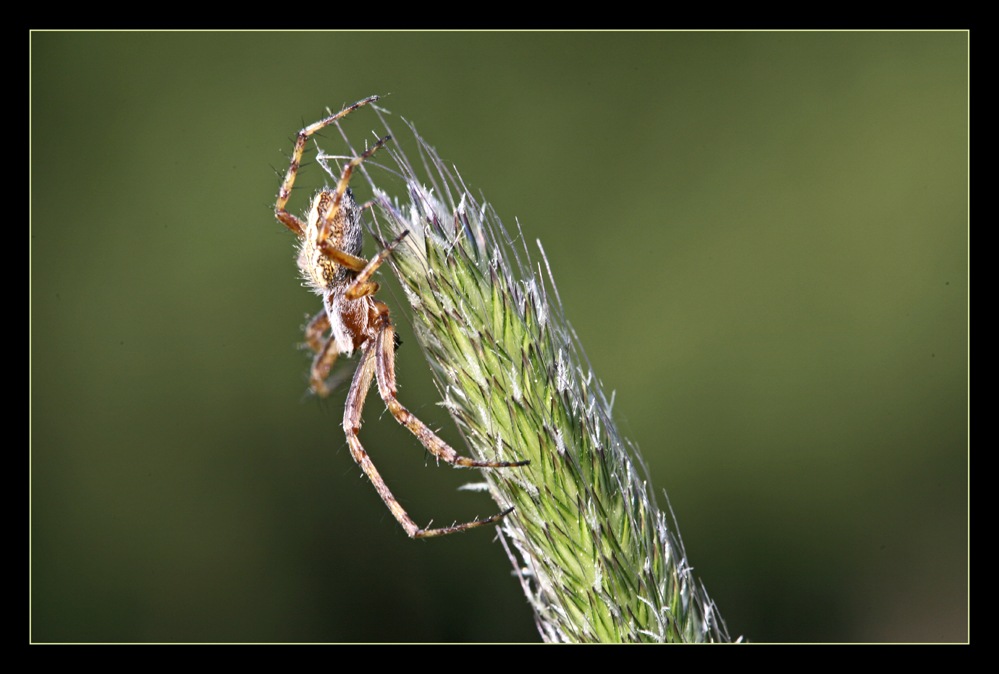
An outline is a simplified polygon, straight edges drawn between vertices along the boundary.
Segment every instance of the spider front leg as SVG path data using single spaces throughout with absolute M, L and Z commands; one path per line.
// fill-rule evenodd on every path
M 370 342 L 365 348 L 347 396 L 343 427 L 352 457 L 372 483 L 378 494 L 410 538 L 423 538 L 455 533 L 494 523 L 511 512 L 513 508 L 508 509 L 489 518 L 453 525 L 449 527 L 421 529 L 398 502 L 361 444 L 358 435 L 364 402 L 376 370 L 377 350 Z
M 358 108 L 378 100 L 379 96 L 370 96 L 344 108 L 339 112 L 331 115 L 300 130 L 297 136 L 289 166 L 279 191 L 275 206 L 275 214 L 277 219 L 300 238 L 304 237 L 305 225 L 301 220 L 286 209 L 297 174 L 300 167 L 306 143 L 308 138 L 330 124 L 344 117 Z M 345 171 L 338 187 L 334 205 L 338 206 L 346 188 L 353 165 L 350 165 Z

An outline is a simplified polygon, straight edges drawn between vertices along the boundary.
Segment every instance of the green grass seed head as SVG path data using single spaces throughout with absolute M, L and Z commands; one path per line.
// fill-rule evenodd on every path
M 672 519 L 659 508 L 637 449 L 618 433 L 608 400 L 565 316 L 540 241 L 536 255 L 529 252 L 522 231 L 512 237 L 491 207 L 478 200 L 413 129 L 416 163 L 395 145 L 385 148 L 404 186 L 402 196 L 391 196 L 373 179 L 375 232 L 386 241 L 407 230 L 411 233 L 396 250 L 391 262 L 409 301 L 417 337 L 432 367 L 443 402 L 460 429 L 474 458 L 493 461 L 530 460 L 526 467 L 481 472 L 491 494 L 501 507 L 516 506 L 514 512 L 500 523 L 501 534 L 544 639 L 559 642 L 681 642 L 730 641 L 727 629 L 701 584 L 692 575 Z

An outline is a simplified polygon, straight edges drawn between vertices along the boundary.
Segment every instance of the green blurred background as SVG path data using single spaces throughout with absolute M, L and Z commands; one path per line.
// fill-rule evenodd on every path
M 642 450 L 657 489 L 669 492 L 691 562 L 735 634 L 757 641 L 962 641 L 968 627 L 968 36 L 964 33 L 421 33 L 40 33 L 31 35 L 31 637 L 39 641 L 537 641 L 532 614 L 491 531 L 422 542 L 409 541 L 350 458 L 340 427 L 344 390 L 322 404 L 305 395 L 308 358 L 295 347 L 318 299 L 299 286 L 292 237 L 272 216 L 273 202 L 296 130 L 331 109 L 378 92 L 398 132 L 405 117 L 530 242 L 543 241 L 568 315 L 608 391 L 614 390 L 621 428 Z M 443 523 L 496 511 L 486 496 L 456 489 L 477 476 L 433 463 L 372 394 L 361 439 L 415 519 Z M 383 272 L 404 342 L 398 365 L 402 401 L 458 444 L 409 329 L 408 306 Z M 361 111 L 344 125 L 356 140 L 378 127 L 373 113 Z M 303 186 L 322 180 L 314 162 L 303 171 Z M 290 208 L 304 210 L 310 189 L 296 191 Z

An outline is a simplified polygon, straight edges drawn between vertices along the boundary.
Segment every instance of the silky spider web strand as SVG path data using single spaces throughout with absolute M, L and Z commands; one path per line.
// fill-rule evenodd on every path
M 421 171 L 395 146 L 385 147 L 405 185 L 406 196 L 393 199 L 374 182 L 377 228 L 387 241 L 406 229 L 410 232 L 390 260 L 412 307 L 415 332 L 429 361 L 444 402 L 476 458 L 494 461 L 531 460 L 526 467 L 481 471 L 494 500 L 517 509 L 500 524 L 505 547 L 515 549 L 514 565 L 545 640 L 556 642 L 683 642 L 730 641 L 727 629 L 702 585 L 694 578 L 672 521 L 658 506 L 639 454 L 617 431 L 609 403 L 564 315 L 542 251 L 543 265 L 533 261 L 520 233 L 512 240 L 492 208 L 477 201 L 414 130 Z

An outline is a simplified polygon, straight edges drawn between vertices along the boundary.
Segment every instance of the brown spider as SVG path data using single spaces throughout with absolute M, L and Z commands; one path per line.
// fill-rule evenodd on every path
M 509 462 L 480 461 L 461 456 L 397 401 L 394 366 L 395 334 L 387 306 L 373 297 L 379 286 L 369 279 L 408 232 L 404 232 L 369 261 L 359 257 L 362 247 L 361 211 L 348 187 L 352 171 L 388 141 L 388 135 L 346 165 L 334 189 L 322 189 L 315 195 L 305 223 L 286 209 L 307 141 L 312 135 L 357 109 L 378 99 L 372 95 L 304 128 L 298 133 L 289 167 L 278 194 L 275 207 L 276 218 L 300 238 L 298 265 L 308 285 L 323 298 L 324 307 L 305 327 L 306 344 L 315 354 L 310 373 L 310 387 L 317 396 L 325 397 L 331 393 L 326 381 L 338 356 L 360 350 L 361 356 L 346 399 L 343 427 L 351 453 L 393 515 L 411 538 L 438 536 L 494 523 L 512 511 L 512 507 L 488 518 L 441 528 L 419 528 L 395 498 L 358 439 L 364 401 L 374 377 L 381 397 L 394 417 L 414 434 L 433 456 L 457 466 L 483 468 L 525 466 L 529 461 Z

